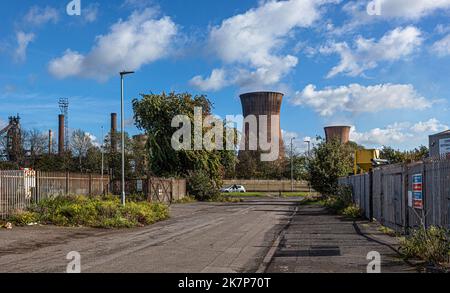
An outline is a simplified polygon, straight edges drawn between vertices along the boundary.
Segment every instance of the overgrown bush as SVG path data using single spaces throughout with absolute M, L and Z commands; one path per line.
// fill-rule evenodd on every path
M 333 195 L 337 193 L 339 187 L 338 183 L 338 179 L 351 173 L 353 168 L 353 156 L 354 150 L 358 148 L 357 144 L 350 142 L 343 145 L 338 139 L 334 139 L 327 142 L 323 141 L 314 147 L 312 158 L 308 159 L 307 168 L 311 185 L 314 190 L 326 196 Z
M 345 186 L 339 186 L 337 189 L 336 195 L 326 197 L 324 201 L 324 205 L 330 210 L 335 213 L 341 214 L 346 208 L 352 205 L 352 191 L 351 187 Z
M 362 212 L 360 208 L 354 204 L 351 204 L 342 210 L 342 215 L 349 218 L 356 219 L 361 218 L 362 214 Z
M 32 222 L 40 222 L 44 224 L 52 224 L 62 226 L 86 226 L 104 228 L 116 228 L 133 227 L 147 225 L 165 219 L 169 217 L 168 207 L 165 204 L 144 202 L 129 202 L 124 206 L 122 206 L 119 198 L 111 196 L 103 197 L 94 197 L 76 196 L 74 197 L 59 197 L 43 200 L 31 208 L 27 211 L 18 213 L 10 218 L 12 222 L 23 225 Z
M 220 192 L 218 186 L 216 186 L 215 181 L 211 179 L 205 171 L 199 170 L 201 171 L 190 172 L 187 181 L 187 186 L 189 194 L 197 200 L 202 201 L 215 200 L 220 197 Z
M 447 229 L 432 226 L 427 229 L 422 228 L 411 230 L 409 236 L 400 238 L 400 251 L 405 258 L 419 258 L 430 264 L 438 265 L 448 261 L 449 259 L 450 247 Z
M 17 224 L 15 225 L 23 226 L 38 222 L 39 221 L 39 217 L 38 216 L 35 212 L 27 211 L 17 211 L 9 220 L 15 223 Z

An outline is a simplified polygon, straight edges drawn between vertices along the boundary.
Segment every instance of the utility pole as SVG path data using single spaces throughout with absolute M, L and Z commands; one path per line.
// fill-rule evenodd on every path
M 121 197 L 122 205 L 125 206 L 125 137 L 124 130 L 125 126 L 124 119 L 124 76 L 129 74 L 133 74 L 135 72 L 131 71 L 122 71 L 121 73 L 120 71 L 121 85 L 121 147 L 122 165 L 121 192 Z
M 309 162 L 310 156 L 310 150 L 311 140 L 308 139 L 303 141 L 308 144 L 307 153 L 306 159 L 308 163 Z M 309 195 L 311 195 L 311 184 L 309 181 L 308 185 L 309 189 Z
M 294 190 L 294 177 L 293 179 L 294 175 L 293 162 L 293 140 L 296 138 L 294 137 L 292 138 L 291 138 L 290 142 L 291 156 L 290 154 L 291 160 L 291 192 L 295 191 Z
M 104 129 L 102 125 L 101 128 L 101 137 L 102 141 L 101 146 L 101 177 L 102 191 L 102 195 L 104 192 L 104 180 L 103 182 L 104 174 Z

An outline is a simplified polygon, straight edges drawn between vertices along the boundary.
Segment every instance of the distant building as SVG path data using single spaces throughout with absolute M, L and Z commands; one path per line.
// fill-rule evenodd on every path
M 429 136 L 429 141 L 430 157 L 450 156 L 450 130 L 446 130 L 446 131 L 432 135 Z

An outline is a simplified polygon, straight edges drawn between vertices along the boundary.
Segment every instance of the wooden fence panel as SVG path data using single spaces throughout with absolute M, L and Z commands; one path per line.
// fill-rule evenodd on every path
M 432 225 L 450 228 L 450 159 L 440 159 L 429 159 L 422 162 L 417 162 L 403 165 L 401 164 L 385 166 L 373 169 L 372 174 L 357 175 L 339 179 L 339 184 L 352 186 L 354 202 L 363 210 L 366 217 L 370 219 L 370 210 L 372 210 L 372 217 L 382 224 L 402 233 L 412 227 L 418 227 L 423 221 L 426 226 Z M 412 177 L 417 174 L 423 174 L 423 189 L 424 207 L 423 211 L 412 208 L 410 200 L 413 191 L 412 184 Z

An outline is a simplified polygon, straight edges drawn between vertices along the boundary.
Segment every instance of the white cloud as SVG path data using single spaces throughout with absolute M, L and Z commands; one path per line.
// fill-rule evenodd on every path
M 347 112 L 354 114 L 367 112 L 376 113 L 384 110 L 401 109 L 425 109 L 431 107 L 433 103 L 422 96 L 409 84 L 382 84 L 371 86 L 364 86 L 357 84 L 352 84 L 335 88 L 328 87 L 322 90 L 316 90 L 316 86 L 310 84 L 304 88 L 301 92 L 297 92 L 295 96 L 291 101 L 294 105 L 305 105 L 311 107 L 322 116 L 330 116 L 340 111 Z
M 24 62 L 26 59 L 28 45 L 35 39 L 35 37 L 34 33 L 26 33 L 22 31 L 16 32 L 16 36 L 17 46 L 14 53 L 15 60 L 19 62 Z
M 339 2 L 335 0 L 291 0 L 289 1 L 262 1 L 258 7 L 251 9 L 244 13 L 226 19 L 218 26 L 212 28 L 209 35 L 208 47 L 228 68 L 216 69 L 216 75 L 220 71 L 227 80 L 222 87 L 231 84 L 237 84 L 242 87 L 261 87 L 277 83 L 297 65 L 298 61 L 297 57 L 287 54 L 280 53 L 294 29 L 310 27 L 320 16 L 319 7 L 326 3 Z M 197 75 L 191 82 L 201 88 L 207 88 L 211 78 L 205 79 Z M 215 91 L 221 87 L 214 87 Z
M 410 129 L 416 133 L 434 133 L 443 131 L 448 129 L 449 127 L 448 126 L 444 124 L 439 122 L 437 119 L 433 118 L 427 121 L 423 122 L 419 122 L 415 124 Z
M 59 18 L 59 14 L 57 9 L 48 6 L 44 7 L 36 6 L 34 6 L 30 8 L 30 9 L 27 13 L 24 18 L 24 21 L 28 24 L 36 26 L 39 26 L 45 24 L 49 22 L 55 23 L 58 22 Z
M 310 141 L 310 150 L 312 150 L 314 146 L 318 144 L 320 141 L 319 142 L 316 138 L 312 138 L 309 136 L 303 136 L 296 132 L 289 131 L 282 129 L 282 133 L 283 141 L 284 142 L 287 154 L 290 154 L 290 146 L 291 138 L 293 138 L 293 150 L 294 154 L 303 154 L 308 151 L 308 145 L 305 141 Z
M 357 1 L 350 1 L 343 6 L 343 10 L 351 16 L 351 20 L 339 30 L 343 31 L 348 31 L 365 24 L 377 21 L 395 20 L 404 21 L 417 21 L 438 11 L 448 11 L 450 7 L 450 0 L 367 0 L 363 1 L 359 0 Z M 372 1 L 380 3 L 381 15 L 369 15 L 367 12 L 367 4 Z
M 416 48 L 422 44 L 421 31 L 413 26 L 409 26 L 404 28 L 397 28 L 387 33 L 377 41 L 373 39 L 366 39 L 360 36 L 355 41 L 354 49 L 346 43 L 336 43 L 332 42 L 328 45 L 320 49 L 320 53 L 329 54 L 335 53 L 339 54 L 341 59 L 339 64 L 331 69 L 327 76 L 329 78 L 342 73 L 351 76 L 358 76 L 362 74 L 367 70 L 376 68 L 380 62 L 387 61 L 397 61 L 412 54 Z
M 87 23 L 91 23 L 96 21 L 97 19 L 98 14 L 99 10 L 99 4 L 97 3 L 92 3 L 82 10 L 81 14 L 83 18 L 83 20 Z
M 436 53 L 437 55 L 441 57 L 448 56 L 450 55 L 450 34 L 448 34 L 448 35 L 433 44 L 432 49 L 431 47 L 432 52 Z
M 399 123 L 395 123 L 384 128 L 375 128 L 365 132 L 358 132 L 355 127 L 352 127 L 350 135 L 351 140 L 366 146 L 374 146 L 378 147 L 383 145 L 392 146 L 408 145 L 413 147 L 422 144 L 426 144 L 427 137 L 428 135 L 448 129 L 447 125 L 440 123 L 437 119 L 433 118 L 423 122 L 417 122 L 415 125 L 408 122 Z
M 120 20 L 116 23 L 112 25 L 108 34 L 97 36 L 95 44 L 89 53 L 85 55 L 69 49 L 65 52 L 63 56 L 50 61 L 49 66 L 49 72 L 54 76 L 58 78 L 65 78 L 71 76 L 77 76 L 96 79 L 103 81 L 123 70 L 137 70 L 144 65 L 155 61 L 168 55 L 170 50 L 170 46 L 177 32 L 177 25 L 167 16 L 157 19 L 153 10 L 149 9 L 145 9 L 139 12 L 135 11 L 126 21 Z
M 209 77 L 205 78 L 199 75 L 191 79 L 190 84 L 198 88 L 203 91 L 215 91 L 220 89 L 225 86 L 226 86 L 227 82 L 226 78 L 226 74 L 225 70 L 221 69 L 214 69 Z

